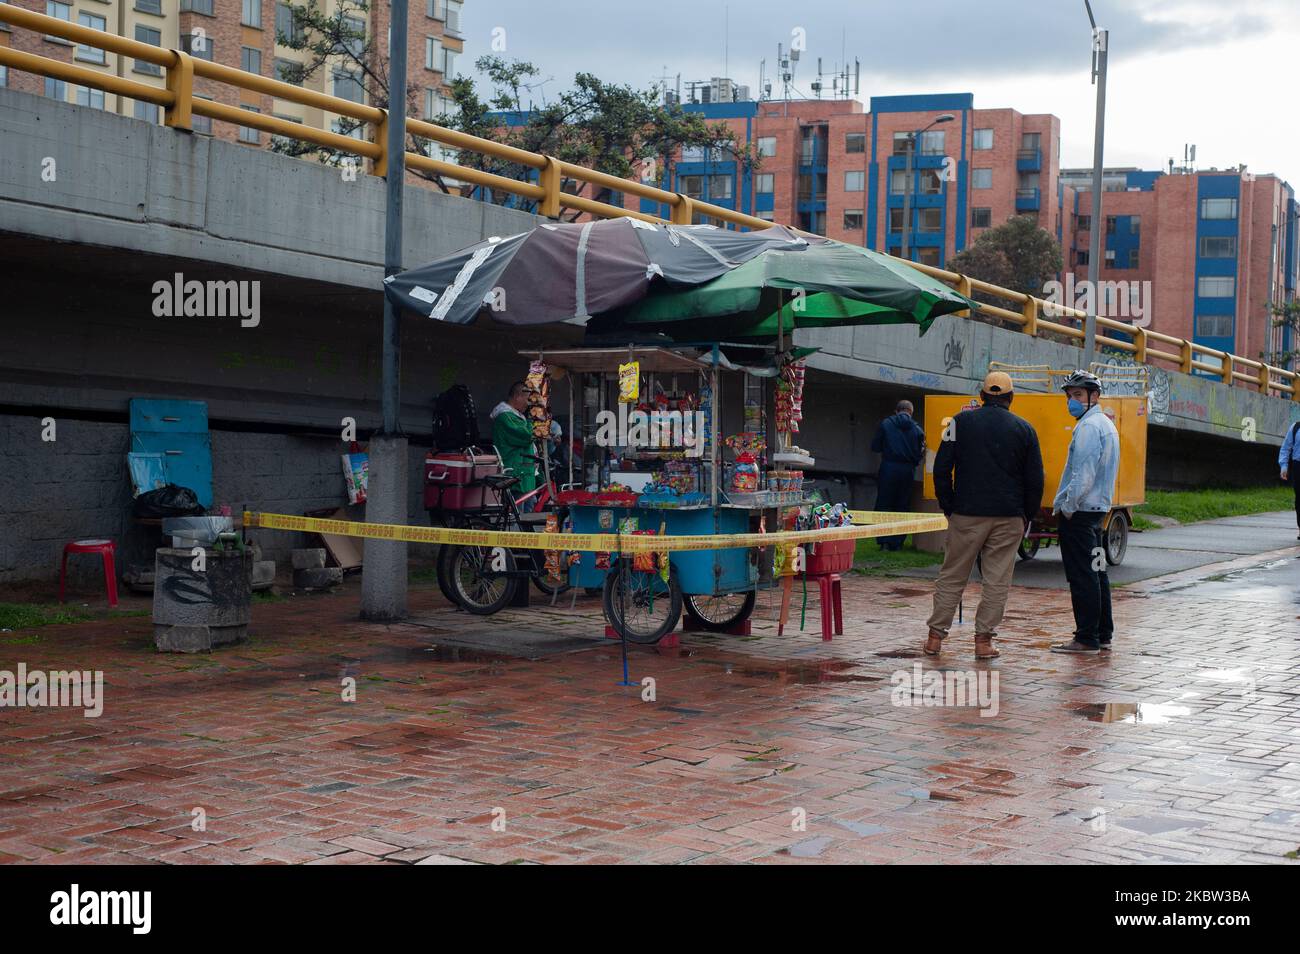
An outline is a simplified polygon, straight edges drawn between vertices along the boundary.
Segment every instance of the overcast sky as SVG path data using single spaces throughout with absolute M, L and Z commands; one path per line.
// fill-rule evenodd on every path
M 759 66 L 764 58 L 772 76 L 778 42 L 788 47 L 794 29 L 803 29 L 807 44 L 793 83 L 806 96 L 821 56 L 826 73 L 857 57 L 862 61 L 862 102 L 874 95 L 972 92 L 976 108 L 1012 107 L 1024 113 L 1049 112 L 1061 117 L 1063 166 L 1091 166 L 1095 89 L 1089 82 L 1091 29 L 1081 0 L 587 0 L 466 0 L 462 19 L 466 43 L 461 72 L 473 72 L 473 60 L 491 50 L 494 32 L 505 41 L 505 55 L 539 65 L 545 83 L 532 93 L 539 102 L 564 90 L 579 70 L 645 89 L 666 73 L 684 82 L 727 74 L 759 96 Z M 1181 160 L 1184 143 L 1197 143 L 1197 166 L 1226 168 L 1244 162 L 1255 173 L 1277 173 L 1300 189 L 1300 121 L 1293 107 L 1300 47 L 1300 0 L 1093 0 L 1099 25 L 1111 30 L 1105 165 L 1163 169 L 1171 156 Z

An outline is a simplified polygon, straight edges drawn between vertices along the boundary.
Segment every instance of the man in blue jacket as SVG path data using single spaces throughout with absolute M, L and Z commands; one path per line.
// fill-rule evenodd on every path
M 1068 399 L 1068 412 L 1077 419 L 1053 508 L 1058 517 L 1058 532 L 1064 567 L 1069 584 L 1076 626 L 1073 640 L 1052 646 L 1052 652 L 1092 654 L 1111 649 L 1113 626 L 1110 591 L 1103 540 L 1103 525 L 1112 506 L 1119 463 L 1119 439 L 1117 429 L 1100 406 L 1101 382 L 1095 375 L 1082 370 L 1073 372 L 1062 385 Z
M 895 408 L 895 413 L 881 423 L 871 443 L 871 451 L 881 454 L 875 510 L 889 512 L 910 512 L 914 471 L 925 455 L 925 443 L 922 429 L 912 417 L 914 409 L 910 401 L 900 399 Z M 879 538 L 879 544 L 883 549 L 892 551 L 901 550 L 906 534 Z
M 1281 479 L 1290 483 L 1295 495 L 1295 506 L 1297 517 L 1297 527 L 1300 531 L 1300 421 L 1296 421 L 1290 428 L 1279 453 L 1278 460 Z M 1300 533 L 1296 538 L 1300 541 Z

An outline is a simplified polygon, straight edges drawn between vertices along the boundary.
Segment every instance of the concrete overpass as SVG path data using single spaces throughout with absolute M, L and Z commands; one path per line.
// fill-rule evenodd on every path
M 0 432 L 6 451 L 0 467 L 0 508 L 12 528 L 0 543 L 0 581 L 50 574 L 62 543 L 78 535 L 127 536 L 126 407 L 131 396 L 206 400 L 212 427 L 215 499 L 287 512 L 338 504 L 341 492 L 338 433 L 343 416 L 354 417 L 363 430 L 378 424 L 384 183 L 361 173 L 349 182 L 338 169 L 0 88 L 0 258 L 6 265 L 0 361 Z M 932 391 L 971 392 L 991 359 L 1063 367 L 1077 364 L 1079 350 L 966 319 L 944 318 L 922 339 L 912 327 L 860 328 L 816 333 L 808 400 L 815 412 L 800 442 L 817 449 L 820 466 L 861 478 L 857 502 L 870 503 L 870 437 L 895 400 Z M 1300 413 L 1299 404 L 1171 371 L 1156 371 L 1150 473 L 1157 483 L 1266 482 L 1280 437 Z M 504 333 L 488 328 L 449 328 L 408 316 L 403 322 L 402 424 L 416 440 L 429 432 L 430 399 L 453 382 L 470 383 L 485 412 L 524 367 L 516 351 L 575 341 L 576 328 Z M 526 231 L 538 218 L 412 185 L 407 189 L 405 264 L 419 264 L 491 235 Z M 154 285 L 179 273 L 185 280 L 260 281 L 260 320 L 248 328 L 234 318 L 157 317 Z M 59 421 L 58 441 L 41 442 L 39 421 L 49 415 Z M 1256 421 L 1256 442 L 1241 441 L 1243 418 Z M 412 486 L 412 519 L 420 517 Z

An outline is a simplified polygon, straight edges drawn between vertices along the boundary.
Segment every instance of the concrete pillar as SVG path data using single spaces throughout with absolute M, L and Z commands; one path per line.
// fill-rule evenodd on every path
M 364 540 L 361 617 L 373 621 L 392 621 L 407 617 L 407 544 L 403 542 L 371 539 Z M 408 444 L 406 437 L 375 436 L 369 441 L 368 484 L 365 521 L 372 523 L 407 524 Z

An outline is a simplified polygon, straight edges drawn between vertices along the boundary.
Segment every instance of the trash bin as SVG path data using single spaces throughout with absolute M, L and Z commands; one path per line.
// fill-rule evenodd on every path
M 251 585 L 253 554 L 250 550 L 226 550 L 204 549 L 204 569 L 194 569 L 195 554 L 191 548 L 161 548 L 156 551 L 153 614 L 155 646 L 159 652 L 209 652 L 215 647 L 244 641 L 247 635 L 251 606 Z

